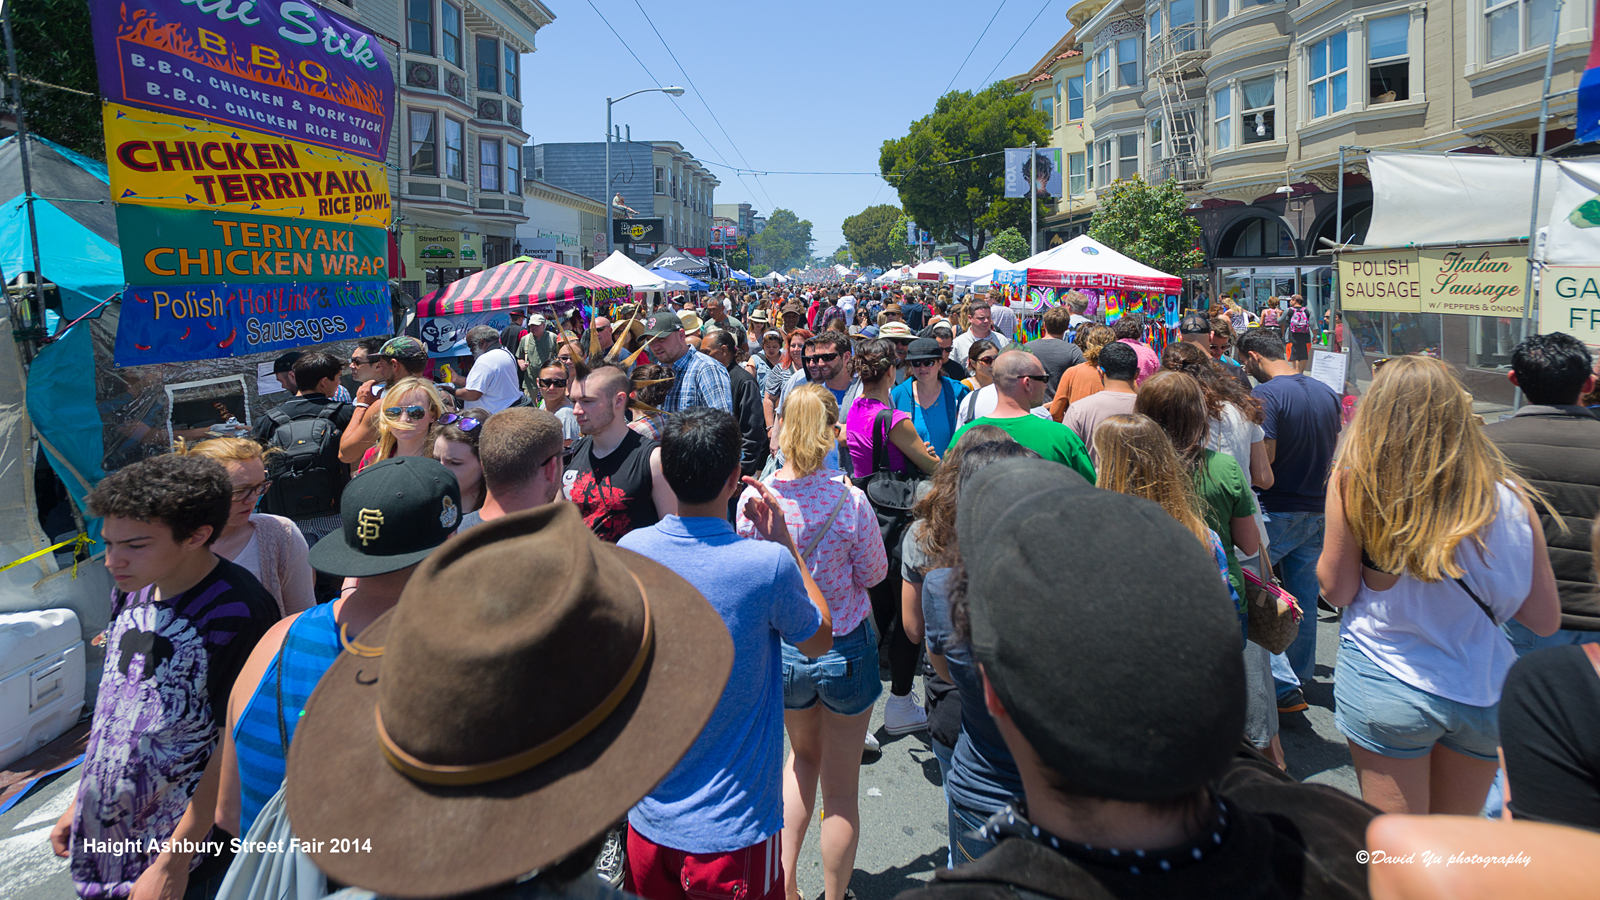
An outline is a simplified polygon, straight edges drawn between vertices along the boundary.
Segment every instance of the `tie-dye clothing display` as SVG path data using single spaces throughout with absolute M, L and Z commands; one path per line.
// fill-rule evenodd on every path
M 249 571 L 220 557 L 215 568 L 194 587 L 172 598 L 157 599 L 154 585 L 133 593 L 113 592 L 111 621 L 105 633 L 105 660 L 74 813 L 70 872 L 78 895 L 90 899 L 128 896 L 136 880 L 157 857 L 181 819 L 217 745 L 230 691 L 255 644 L 278 618 L 276 601 Z M 195 855 L 194 866 L 204 860 L 205 853 Z

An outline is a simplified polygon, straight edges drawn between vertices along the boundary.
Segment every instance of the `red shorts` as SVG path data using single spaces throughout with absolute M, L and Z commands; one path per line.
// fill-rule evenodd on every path
M 775 834 L 760 843 L 738 850 L 711 854 L 694 854 L 657 845 L 635 832 L 630 825 L 627 831 L 627 865 L 623 889 L 647 900 L 783 900 L 784 880 L 780 851 L 780 834 Z

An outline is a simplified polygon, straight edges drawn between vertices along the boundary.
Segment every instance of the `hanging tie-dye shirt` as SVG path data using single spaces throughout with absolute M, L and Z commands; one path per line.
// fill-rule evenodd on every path
M 215 568 L 194 587 L 172 598 L 157 599 L 154 585 L 133 593 L 113 592 L 111 621 L 105 633 L 105 660 L 74 813 L 70 870 L 77 894 L 87 900 L 129 896 L 135 881 L 157 857 L 179 823 L 217 745 L 229 694 L 254 645 L 279 617 L 275 600 L 249 571 L 220 557 Z M 198 853 L 192 862 L 197 867 L 210 853 Z

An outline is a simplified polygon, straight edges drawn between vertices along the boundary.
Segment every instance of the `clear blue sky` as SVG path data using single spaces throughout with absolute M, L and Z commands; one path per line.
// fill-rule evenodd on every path
M 1065 15 L 1073 0 L 992 0 L 982 3 L 886 0 L 719 3 L 642 3 L 660 38 L 632 0 L 544 0 L 558 18 L 538 34 L 538 51 L 524 58 L 524 122 L 535 143 L 603 139 L 606 99 L 654 85 L 682 85 L 687 92 L 676 100 L 662 93 L 641 94 L 614 106 L 614 122 L 631 126 L 634 140 L 676 140 L 717 175 L 716 203 L 752 202 L 763 215 L 784 207 L 813 222 L 814 251 L 827 255 L 844 242 L 841 221 L 875 203 L 899 203 L 896 192 L 875 174 L 850 176 L 738 175 L 718 163 L 765 171 L 876 172 L 881 142 L 904 135 L 911 122 L 927 114 L 946 88 L 973 90 L 1031 67 L 1070 27 Z M 650 74 L 625 50 L 622 41 L 640 58 Z M 613 35 L 594 7 L 621 36 Z

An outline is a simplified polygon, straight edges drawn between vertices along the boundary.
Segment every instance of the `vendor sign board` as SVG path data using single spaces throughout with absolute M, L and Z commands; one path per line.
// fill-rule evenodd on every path
M 1600 266 L 1549 266 L 1540 271 L 1539 314 L 1538 326 L 1541 333 L 1563 332 L 1571 335 L 1591 346 L 1600 346 Z
M 1421 311 L 1422 285 L 1418 252 L 1413 250 L 1344 252 L 1339 255 L 1339 295 L 1341 308 L 1350 310 L 1417 313 Z
M 1423 249 L 1419 253 L 1419 278 L 1422 287 L 1421 312 L 1506 317 L 1521 316 L 1524 305 L 1527 270 L 1527 249 L 1525 245 L 1505 245 L 1492 247 Z
M 189 0 L 91 0 L 91 16 L 101 92 L 112 103 L 243 127 L 281 138 L 347 152 L 380 162 L 385 159 L 394 106 L 394 81 L 382 41 L 360 25 L 312 4 L 295 0 L 193 2 Z
M 225 124 L 175 117 L 109 102 L 103 109 L 112 197 L 120 204 L 266 215 L 385 227 L 391 217 L 391 201 L 385 165 L 356 155 Z
M 409 271 L 419 271 L 432 268 L 483 268 L 481 235 L 443 229 L 416 228 L 403 231 L 401 237 L 401 255 Z
M 130 284 L 160 286 L 191 285 L 240 280 L 253 283 L 285 283 L 332 280 L 384 281 L 388 278 L 386 230 L 307 220 L 296 220 L 237 214 L 196 212 L 121 204 L 118 209 L 118 227 L 124 258 L 125 277 Z
M 387 282 L 323 282 L 319 283 L 178 285 L 171 288 L 129 285 L 124 291 L 114 359 L 121 366 L 240 356 L 291 349 L 309 344 L 358 338 L 366 334 L 387 334 L 392 330 Z

